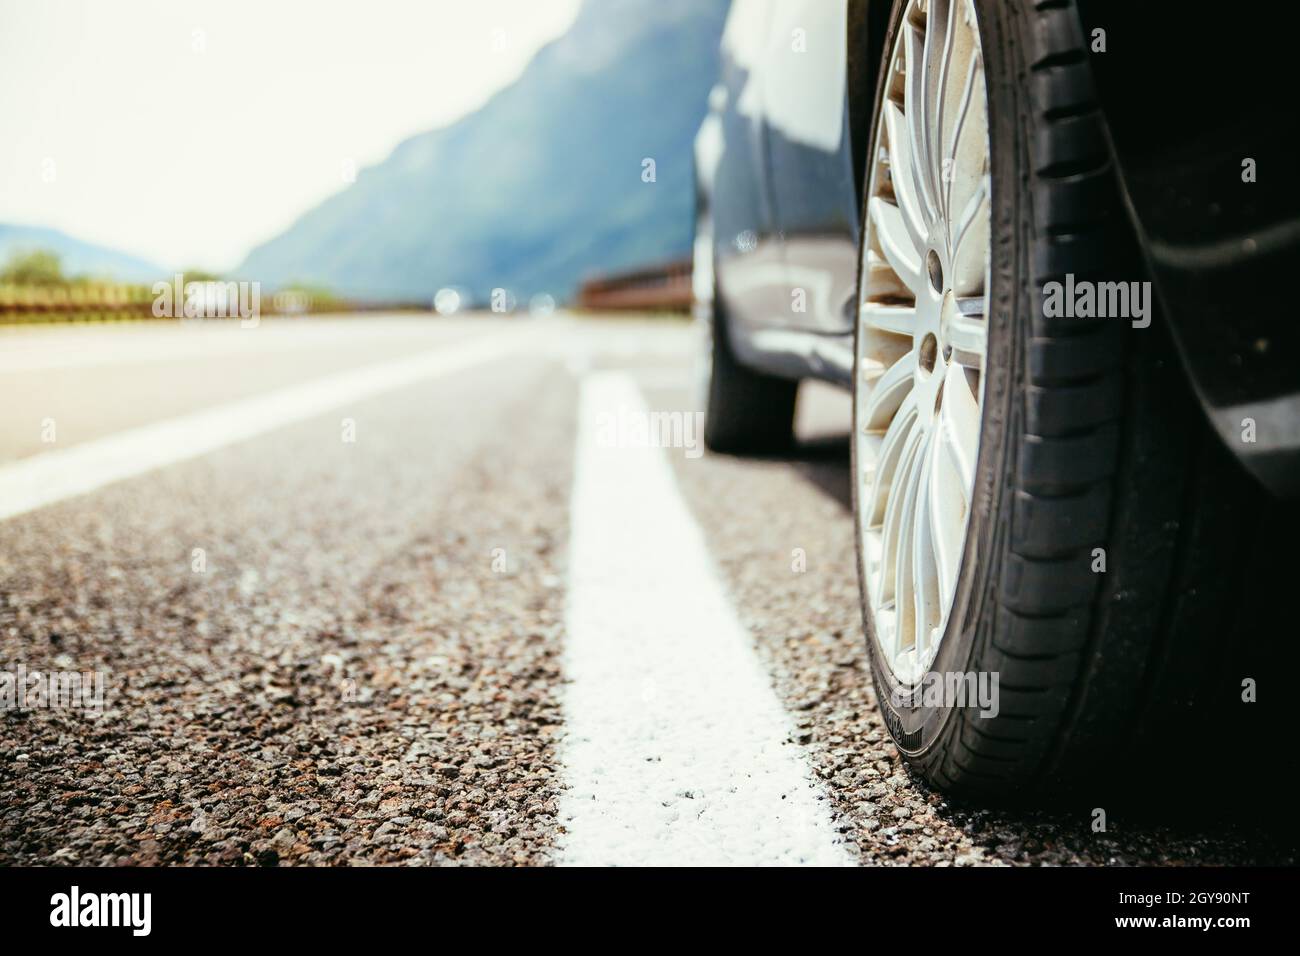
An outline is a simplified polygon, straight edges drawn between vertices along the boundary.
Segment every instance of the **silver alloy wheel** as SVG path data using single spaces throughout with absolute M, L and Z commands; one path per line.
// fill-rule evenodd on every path
M 987 99 L 975 12 L 971 0 L 910 0 L 900 22 L 883 88 L 868 186 L 858 326 L 855 449 L 858 518 L 866 590 L 881 658 L 902 685 L 915 685 L 932 665 L 949 620 L 964 548 L 980 435 L 987 333 L 990 194 Z

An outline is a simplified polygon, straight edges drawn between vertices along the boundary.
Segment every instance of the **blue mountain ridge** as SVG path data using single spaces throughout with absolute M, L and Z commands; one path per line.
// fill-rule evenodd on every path
M 719 42 L 729 0 L 586 0 L 571 30 L 538 51 L 519 79 L 456 123 L 406 139 L 384 161 L 359 173 L 357 181 L 304 214 L 286 232 L 254 248 L 235 274 L 274 287 L 293 280 L 318 282 L 355 297 L 426 300 L 445 285 L 465 289 L 480 304 L 499 286 L 523 301 L 537 292 L 567 299 L 584 276 L 688 255 L 691 243 L 693 198 L 692 143 L 705 111 L 708 92 L 718 75 Z M 656 182 L 642 181 L 643 160 L 654 159 Z
M 82 275 L 131 283 L 148 283 L 171 276 L 171 272 L 156 263 L 110 248 L 76 238 L 56 229 L 44 227 L 6 223 L 0 223 L 0 263 L 6 262 L 15 253 L 46 249 L 59 255 L 63 274 L 69 276 Z

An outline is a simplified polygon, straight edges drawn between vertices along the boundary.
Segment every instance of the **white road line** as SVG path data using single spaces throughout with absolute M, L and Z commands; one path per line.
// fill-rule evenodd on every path
M 377 344 L 424 335 L 472 332 L 464 320 L 389 319 L 378 315 L 358 321 L 324 319 L 268 320 L 255 327 L 245 328 L 236 320 L 145 321 L 100 328 L 69 326 L 0 327 L 0 373 L 56 370 L 111 365 L 159 363 L 242 355 L 262 355 L 359 344 Z
M 383 392 L 478 365 L 527 348 L 534 338 L 522 334 L 496 335 L 335 374 L 191 414 L 135 428 L 66 448 L 47 452 L 0 467 L 0 521 L 180 461 L 186 460 Z
M 852 860 L 837 839 L 782 708 L 720 584 L 701 533 L 681 497 L 662 449 L 606 447 L 602 440 L 603 414 L 644 413 L 647 406 L 630 375 L 605 371 L 587 376 L 582 385 L 573 494 L 569 592 L 567 616 L 564 766 L 568 787 L 560 801 L 560 862 L 572 865 L 846 864 Z

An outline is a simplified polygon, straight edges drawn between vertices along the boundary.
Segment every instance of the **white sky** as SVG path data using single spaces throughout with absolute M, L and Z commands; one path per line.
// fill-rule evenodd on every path
M 380 161 L 407 135 L 441 126 L 472 110 L 516 77 L 537 49 L 572 24 L 580 0 L 4 0 L 0 0 L 0 221 L 49 226 L 174 267 L 232 268 L 254 244 L 272 237 L 318 201 L 344 187 L 348 163 L 360 168 Z

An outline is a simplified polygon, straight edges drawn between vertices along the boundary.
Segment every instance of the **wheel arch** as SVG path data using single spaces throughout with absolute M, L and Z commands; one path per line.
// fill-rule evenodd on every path
M 847 131 L 849 135 L 857 204 L 861 208 L 866 168 L 866 155 L 871 137 L 871 125 L 874 109 L 874 95 L 883 54 L 884 40 L 894 0 L 848 0 L 846 27 L 847 56 L 846 62 Z

